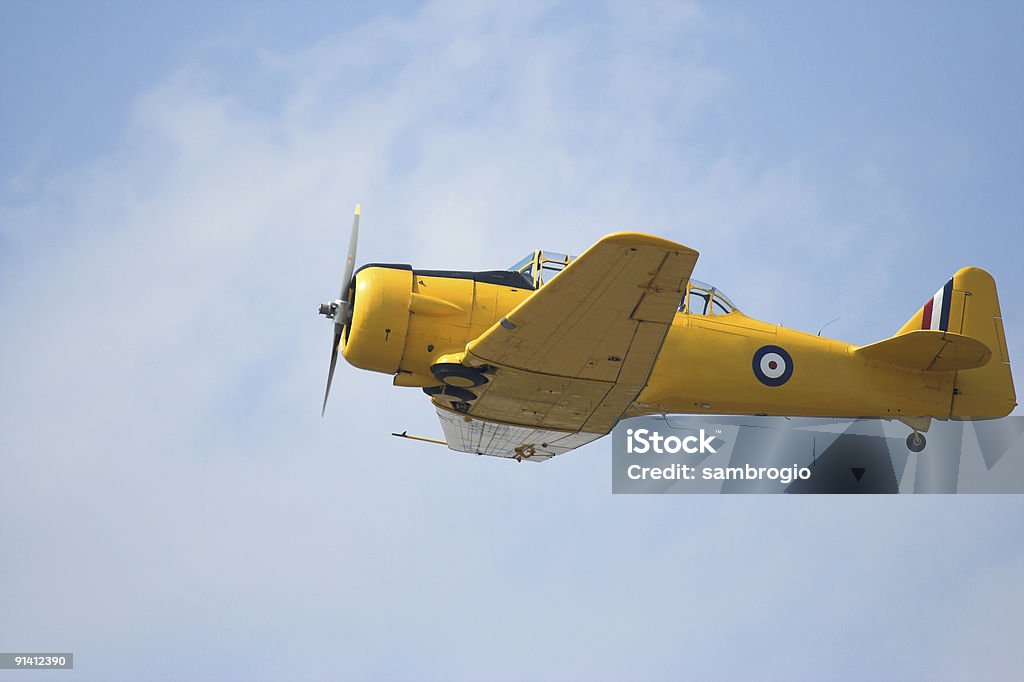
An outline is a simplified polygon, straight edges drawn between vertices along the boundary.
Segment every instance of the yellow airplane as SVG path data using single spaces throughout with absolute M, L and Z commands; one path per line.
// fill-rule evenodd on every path
M 990 274 L 972 266 L 957 271 L 893 337 L 862 347 L 748 318 L 717 288 L 690 278 L 699 252 L 668 240 L 645 234 L 624 232 L 607 235 L 577 258 L 538 250 L 505 271 L 424 271 L 400 264 L 365 264 L 353 273 L 359 220 L 357 205 L 340 297 L 319 307 L 334 323 L 334 342 L 324 402 L 325 410 L 339 350 L 356 367 L 392 375 L 395 386 L 420 387 L 431 398 L 447 440 L 441 442 L 460 452 L 541 461 L 602 437 L 624 418 L 655 413 L 897 419 L 911 428 L 907 448 L 920 453 L 931 419 L 997 419 L 1011 413 L 1016 401 L 995 283 Z

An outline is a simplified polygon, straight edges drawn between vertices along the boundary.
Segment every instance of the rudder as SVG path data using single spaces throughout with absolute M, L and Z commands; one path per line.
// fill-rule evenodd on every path
M 1017 405 L 995 282 L 989 273 L 977 267 L 967 267 L 958 271 L 900 330 L 897 335 L 920 329 L 946 331 L 970 337 L 982 342 L 991 350 L 991 358 L 980 368 L 956 371 L 951 409 L 951 418 L 998 418 L 1008 414 Z

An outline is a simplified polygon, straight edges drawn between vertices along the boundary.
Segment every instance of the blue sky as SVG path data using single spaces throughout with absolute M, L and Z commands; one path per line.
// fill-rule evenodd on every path
M 636 228 L 675 239 L 702 252 L 694 276 L 721 286 L 747 314 L 811 332 L 838 315 L 828 333 L 859 344 L 890 336 L 959 266 L 983 266 L 996 276 L 1014 367 L 1024 349 L 1019 258 L 1024 230 L 1024 9 L 1016 3 L 516 3 L 342 4 L 32 3 L 0 2 L 0 131 L 0 463 L 0 650 L 74 650 L 77 670 L 56 679 L 677 679 L 683 676 L 726 679 L 1006 678 L 1024 665 L 1018 642 L 1024 629 L 1024 507 L 1019 498 L 785 499 L 610 496 L 610 443 L 603 440 L 540 466 L 494 462 L 395 440 L 390 431 L 437 435 L 434 413 L 418 391 L 393 389 L 388 378 L 340 366 L 326 420 L 318 416 L 331 333 L 314 308 L 337 290 L 352 205 L 364 204 L 360 261 L 398 261 L 434 268 L 503 268 L 536 246 L 577 253 L 608 231 Z

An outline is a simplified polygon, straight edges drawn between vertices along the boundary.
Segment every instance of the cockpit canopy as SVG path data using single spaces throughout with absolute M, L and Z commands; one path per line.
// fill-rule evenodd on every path
M 536 250 L 508 268 L 508 270 L 521 273 L 531 280 L 535 288 L 539 288 L 558 274 L 576 257 L 551 251 Z
M 687 290 L 680 304 L 678 311 L 699 315 L 725 315 L 737 310 L 736 306 L 716 287 L 698 280 L 690 279 L 687 284 Z M 521 273 L 533 282 L 534 288 L 539 288 L 558 274 L 577 257 L 550 251 L 536 250 L 508 268 L 509 271 Z
M 711 285 L 691 278 L 687 285 L 687 291 L 679 307 L 679 311 L 699 315 L 725 315 L 737 310 L 735 306 L 722 292 Z

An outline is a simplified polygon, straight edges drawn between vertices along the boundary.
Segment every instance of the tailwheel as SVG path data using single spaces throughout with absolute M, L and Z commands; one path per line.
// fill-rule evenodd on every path
M 906 442 L 908 449 L 916 453 L 922 452 L 925 448 L 926 444 L 926 438 L 921 432 L 914 431 L 907 437 Z
M 465 366 L 459 363 L 437 363 L 430 368 L 436 378 L 448 387 L 456 387 L 466 389 L 476 387 L 487 383 L 488 379 L 480 369 Z

